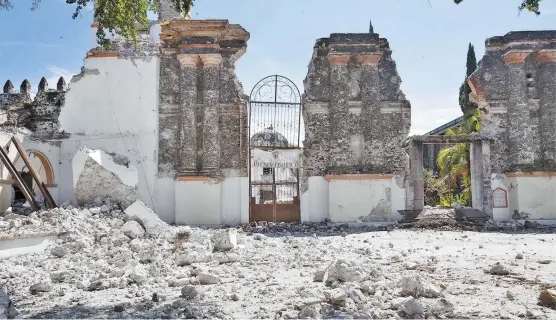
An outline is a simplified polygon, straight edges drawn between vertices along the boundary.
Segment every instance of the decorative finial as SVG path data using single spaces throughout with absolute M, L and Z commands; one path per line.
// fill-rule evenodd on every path
M 369 24 L 369 33 L 374 34 L 374 28 L 372 24 L 372 21 L 370 21 Z
M 43 77 L 40 81 L 38 89 L 38 92 L 44 92 L 48 91 L 48 83 L 45 77 Z
M 3 93 L 14 93 L 14 87 L 11 81 L 9 80 L 7 80 L 3 88 Z
M 66 82 L 64 78 L 62 77 L 60 77 L 57 83 L 57 90 L 60 91 L 65 91 L 66 87 Z
M 20 87 L 20 93 L 25 93 L 30 94 L 31 92 L 31 86 L 28 80 L 26 78 L 22 83 Z

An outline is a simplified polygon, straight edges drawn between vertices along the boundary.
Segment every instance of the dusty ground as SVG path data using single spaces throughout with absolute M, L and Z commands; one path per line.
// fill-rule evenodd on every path
M 400 230 L 377 232 L 316 226 L 298 234 L 248 234 L 238 229 L 237 247 L 226 252 L 216 252 L 211 238 L 215 231 L 173 227 L 160 239 L 140 238 L 131 241 L 121 230 L 125 217 L 115 209 L 105 215 L 59 209 L 56 213 L 34 219 L 45 224 L 59 225 L 63 222 L 74 233 L 45 253 L 0 261 L 0 287 L 4 286 L 22 318 L 295 318 L 308 316 L 328 318 L 506 318 L 510 319 L 525 318 L 556 319 L 556 311 L 538 306 L 536 301 L 542 284 L 556 284 L 556 234 L 519 234 Z M 500 273 L 506 275 L 494 275 L 487 272 L 497 263 L 501 263 Z M 327 271 L 324 282 L 314 282 L 317 271 Z M 220 283 L 202 285 L 207 278 Z

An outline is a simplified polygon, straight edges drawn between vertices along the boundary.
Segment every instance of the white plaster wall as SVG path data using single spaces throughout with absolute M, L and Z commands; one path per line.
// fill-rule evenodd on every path
M 517 189 L 513 188 L 510 190 L 509 185 L 515 185 L 515 181 L 512 181 L 512 179 L 499 174 L 493 174 L 491 181 L 491 194 L 492 196 L 492 191 L 498 188 L 501 188 L 507 191 L 508 199 L 508 208 L 493 208 L 493 219 L 496 221 L 506 221 L 511 219 L 513 211 L 518 208 L 517 199 Z
M 528 213 L 530 219 L 556 219 L 556 177 L 516 177 L 518 202 L 518 211 Z
M 155 189 L 155 194 L 154 194 L 156 205 L 156 211 L 159 217 L 164 221 L 168 223 L 175 223 L 175 214 L 174 210 L 175 206 L 175 180 L 171 178 L 160 178 L 156 180 Z
M 242 184 L 247 184 L 247 190 L 248 188 L 248 178 L 244 177 L 227 177 L 221 184 L 221 223 L 228 225 L 238 225 L 243 222 L 242 217 L 243 203 L 248 203 L 248 197 L 242 195 L 242 190 L 246 189 Z
M 402 220 L 403 218 L 397 210 L 406 210 L 406 193 L 405 188 L 399 187 L 394 176 L 391 181 L 391 201 L 392 215 L 392 219 L 398 221 Z
M 329 183 L 329 216 L 332 222 L 354 222 L 360 220 L 364 217 L 370 215 L 372 210 L 380 204 L 381 200 L 385 201 L 386 208 L 387 212 L 391 212 L 391 198 L 387 197 L 387 189 L 392 188 L 392 180 L 381 179 L 379 180 L 331 180 Z
M 329 217 L 329 183 L 324 177 L 320 176 L 308 177 L 308 208 L 305 209 L 308 210 L 308 221 L 322 221 Z
M 149 60 L 138 59 L 134 61 L 116 58 L 85 58 L 85 69 L 90 71 L 75 78 L 70 82 L 65 104 L 59 117 L 61 128 L 72 135 L 61 143 L 60 159 L 62 168 L 71 168 L 74 155 L 81 148 L 97 149 L 127 157 L 130 161 L 130 165 L 135 167 L 139 175 L 138 192 L 140 199 L 150 207 L 157 211 L 154 199 L 156 182 L 157 165 L 156 160 L 158 141 L 158 77 L 159 60 L 155 56 Z M 75 203 L 73 170 L 62 170 L 58 181 L 60 190 L 60 201 L 71 201 Z
M 222 203 L 221 192 L 221 183 L 213 183 L 206 181 L 175 181 L 175 223 L 179 225 L 221 225 L 221 207 Z

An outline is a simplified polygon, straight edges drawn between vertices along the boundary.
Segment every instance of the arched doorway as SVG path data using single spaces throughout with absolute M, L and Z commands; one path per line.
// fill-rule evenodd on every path
M 249 147 L 250 217 L 250 221 L 294 222 L 300 220 L 299 171 L 301 162 L 300 156 L 301 96 L 296 85 L 286 77 L 275 75 L 264 78 L 253 87 L 250 97 L 249 112 Z
M 45 154 L 37 150 L 32 149 L 30 150 L 26 150 L 27 157 L 31 165 L 37 174 L 40 180 L 48 187 L 57 187 L 52 166 Z M 13 162 L 16 169 L 29 189 L 33 192 L 34 196 L 43 196 L 40 188 L 34 180 L 29 168 L 25 163 L 22 158 L 18 155 Z M 14 198 L 11 202 L 16 201 L 25 202 L 26 200 L 23 194 L 15 182 L 13 185 L 14 191 Z

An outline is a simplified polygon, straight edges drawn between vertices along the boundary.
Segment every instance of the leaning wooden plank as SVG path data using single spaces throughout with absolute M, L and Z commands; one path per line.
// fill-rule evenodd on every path
M 14 136 L 10 139 L 15 146 L 20 156 L 29 170 L 36 184 L 46 200 L 47 208 L 55 208 L 56 205 L 48 190 L 44 185 L 35 169 L 31 164 L 29 159 L 24 149 L 18 140 Z
M 40 209 L 38 204 L 36 200 L 33 196 L 30 189 L 25 183 L 10 160 L 4 149 L 5 148 L 0 147 L 0 159 L 4 165 L 8 170 L 14 179 L 16 183 L 20 189 L 31 206 L 32 209 L 36 211 Z

